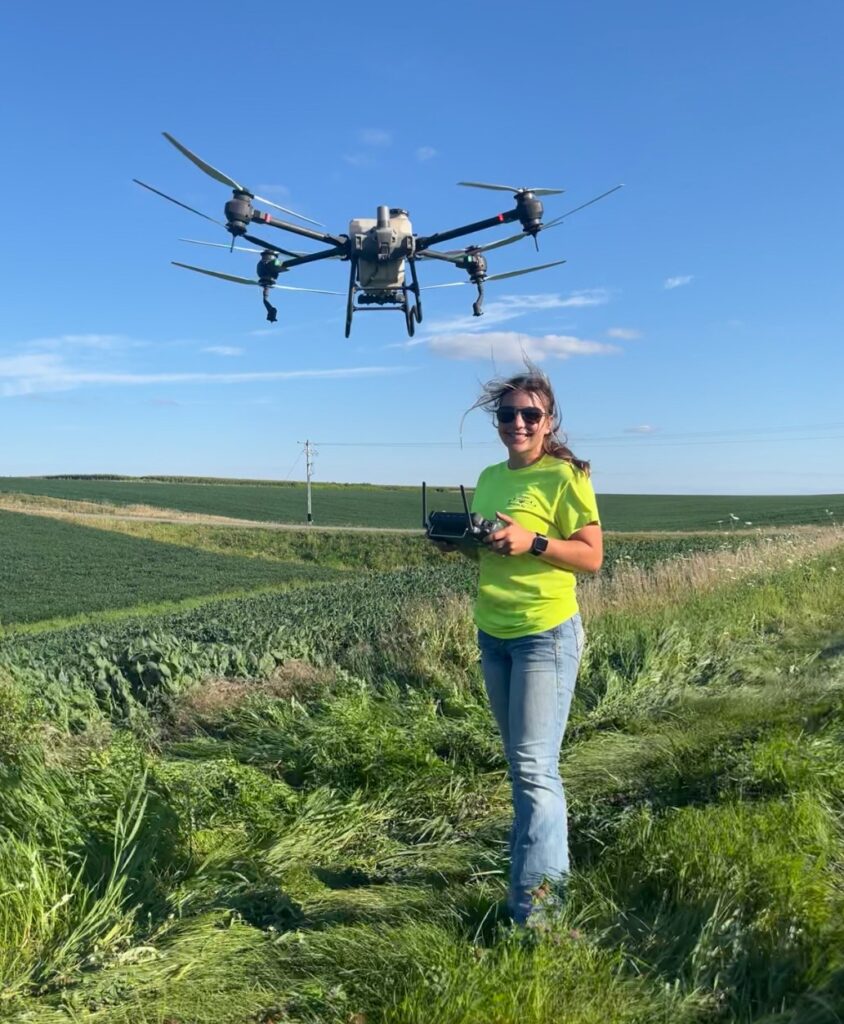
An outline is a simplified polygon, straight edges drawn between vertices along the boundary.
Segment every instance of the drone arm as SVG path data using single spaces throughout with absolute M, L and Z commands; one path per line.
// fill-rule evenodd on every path
M 417 239 L 416 249 L 417 253 L 428 255 L 425 251 L 431 246 L 459 237 L 520 219 L 518 209 L 514 209 L 485 220 Z
M 267 242 L 252 235 L 244 233 L 241 237 L 250 242 L 270 251 L 295 258 L 300 254 L 277 246 L 272 243 Z
M 295 225 L 278 219 L 263 211 L 252 211 L 252 222 L 260 222 L 282 230 L 288 231 L 323 243 L 335 246 L 345 245 L 345 240 L 341 237 L 313 230 L 299 225 Z
M 330 249 L 320 251 L 299 256 L 283 261 L 282 266 L 282 270 L 288 270 L 294 267 L 308 263 L 331 258 L 347 256 L 346 246 L 345 242 L 340 246 L 336 246 Z
M 417 241 L 417 254 L 427 259 L 428 258 L 436 259 L 453 263 L 461 257 L 450 254 L 438 252 L 434 250 L 429 249 L 419 252 L 418 243 Z

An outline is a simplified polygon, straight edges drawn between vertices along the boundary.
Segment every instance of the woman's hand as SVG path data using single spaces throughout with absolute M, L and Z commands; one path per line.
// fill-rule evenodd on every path
M 486 542 L 495 553 L 506 556 L 523 554 L 529 552 L 536 534 L 520 525 L 510 517 L 500 512 L 496 512 L 496 518 L 507 525 L 491 534 L 490 534 Z

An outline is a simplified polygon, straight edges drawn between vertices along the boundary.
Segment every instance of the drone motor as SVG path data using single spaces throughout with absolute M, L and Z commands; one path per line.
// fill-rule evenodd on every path
M 226 219 L 226 228 L 234 236 L 240 236 L 245 235 L 253 218 L 254 211 L 251 202 L 251 196 L 247 193 L 235 191 L 232 199 L 225 204 L 224 211 Z
M 544 208 L 542 203 L 532 191 L 524 191 L 516 194 L 516 205 L 518 217 L 524 232 L 535 237 L 542 227 L 542 220 Z

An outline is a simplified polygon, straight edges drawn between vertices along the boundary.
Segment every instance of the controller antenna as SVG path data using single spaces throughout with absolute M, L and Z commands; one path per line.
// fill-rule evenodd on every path
M 466 495 L 464 486 L 461 483 L 460 490 L 462 499 L 466 517 L 467 525 L 467 529 L 471 532 L 473 524 Z

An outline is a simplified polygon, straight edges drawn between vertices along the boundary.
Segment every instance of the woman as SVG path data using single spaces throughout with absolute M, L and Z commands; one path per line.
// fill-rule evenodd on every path
M 528 373 L 489 383 L 474 407 L 492 411 L 508 460 L 485 468 L 478 481 L 471 510 L 502 524 L 479 550 L 480 574 L 475 614 L 485 684 L 510 769 L 515 817 L 510 839 L 511 868 L 509 906 L 515 922 L 525 924 L 551 891 L 545 884 L 563 881 L 569 870 L 565 800 L 558 762 L 583 646 L 583 631 L 575 595 L 575 572 L 597 572 L 603 560 L 602 534 L 588 463 L 577 459 L 559 437 L 560 414 L 548 377 L 531 366 Z

